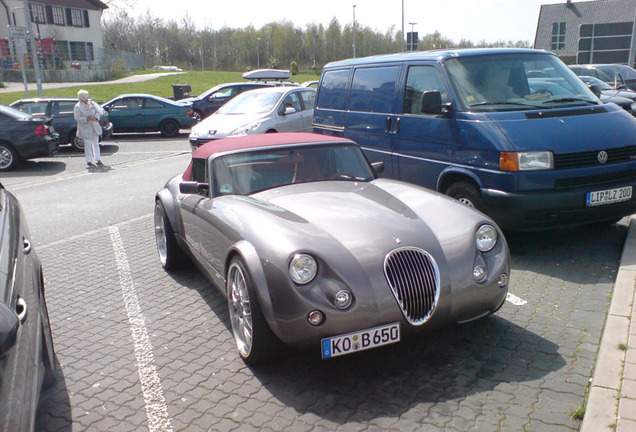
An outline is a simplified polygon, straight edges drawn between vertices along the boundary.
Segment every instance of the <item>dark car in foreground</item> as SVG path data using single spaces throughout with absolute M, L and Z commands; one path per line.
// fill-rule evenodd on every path
M 357 144 L 347 139 L 304 133 L 258 134 L 217 140 L 197 148 L 185 173 L 172 178 L 156 196 L 154 224 L 159 259 L 166 270 L 177 269 L 191 258 L 227 299 L 230 323 L 240 356 L 248 364 L 259 362 L 278 352 L 280 343 L 321 353 L 323 360 L 400 341 L 403 336 L 443 325 L 469 322 L 494 313 L 502 306 L 508 292 L 509 254 L 504 235 L 489 217 L 450 198 L 421 187 L 394 180 L 376 178 L 383 164 L 370 165 Z
M 24 215 L 16 198 L 0 184 L 0 431 L 22 432 L 33 431 L 36 413 L 41 390 L 54 383 L 55 377 L 54 369 L 55 357 L 44 292 L 44 282 L 41 264 L 32 246 Z
M 36 98 L 32 99 L 21 99 L 9 105 L 35 116 L 48 117 L 52 118 L 52 124 L 56 132 L 59 134 L 60 144 L 69 144 L 77 151 L 83 151 L 84 147 L 83 140 L 76 140 L 77 124 L 74 118 L 74 107 L 77 103 L 77 98 Z M 108 119 L 108 113 L 104 111 L 100 119 L 100 124 L 102 128 L 102 139 L 106 139 L 111 136 L 113 129 L 112 123 Z
M 109 119 L 113 125 L 114 133 L 145 132 L 160 132 L 163 137 L 176 137 L 182 129 L 189 129 L 196 123 L 191 106 L 183 103 L 148 94 L 125 94 L 117 97 L 103 104 L 103 108 L 108 111 Z
M 50 118 L 37 117 L 8 106 L 0 105 L 0 172 L 9 170 L 15 167 L 23 160 L 54 155 L 59 150 L 59 135 L 55 132 Z

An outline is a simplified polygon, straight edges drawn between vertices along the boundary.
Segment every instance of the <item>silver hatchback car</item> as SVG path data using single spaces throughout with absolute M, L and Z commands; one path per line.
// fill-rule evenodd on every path
M 207 142 L 221 138 L 263 133 L 284 132 L 309 132 L 312 128 L 314 106 L 316 93 L 315 89 L 298 87 L 273 87 L 247 91 L 237 96 L 224 105 L 217 111 L 193 127 L 189 139 L 190 144 L 193 150 Z

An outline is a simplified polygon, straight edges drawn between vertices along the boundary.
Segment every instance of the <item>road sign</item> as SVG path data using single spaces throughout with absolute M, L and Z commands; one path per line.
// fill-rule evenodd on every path
M 13 26 L 9 26 L 10 34 L 11 37 L 14 38 L 26 39 L 27 37 L 27 31 L 25 27 Z

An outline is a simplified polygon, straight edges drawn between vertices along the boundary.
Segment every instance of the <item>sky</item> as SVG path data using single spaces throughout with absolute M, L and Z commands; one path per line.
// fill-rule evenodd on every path
M 483 40 L 487 42 L 506 41 L 527 41 L 533 44 L 541 4 L 561 3 L 566 0 L 351 0 L 278 1 L 248 0 L 229 1 L 209 0 L 177 2 L 173 0 L 132 0 L 133 6 L 126 11 L 131 17 L 142 17 L 148 13 L 165 21 L 176 21 L 179 25 L 186 14 L 199 29 L 208 28 L 216 30 L 224 27 L 241 28 L 251 25 L 258 29 L 271 22 L 290 21 L 297 27 L 304 29 L 307 24 L 323 24 L 326 28 L 334 16 L 343 27 L 352 23 L 354 11 L 357 25 L 385 33 L 392 25 L 396 31 L 402 29 L 402 3 L 404 7 L 404 31 L 417 31 L 420 36 L 436 31 L 457 43 L 463 38 L 475 42 Z M 105 13 L 107 19 L 114 9 Z

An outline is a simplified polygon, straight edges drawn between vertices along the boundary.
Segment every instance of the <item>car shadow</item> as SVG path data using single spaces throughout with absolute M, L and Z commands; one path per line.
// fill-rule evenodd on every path
M 582 226 L 532 232 L 505 232 L 511 255 L 511 267 L 513 272 L 520 272 L 529 271 L 566 281 L 584 285 L 592 285 L 602 282 L 614 282 L 628 230 L 628 224 L 624 220 L 616 224 L 603 223 L 591 224 Z M 514 283 L 510 287 L 514 292 Z
M 18 173 L 21 175 L 25 175 L 35 177 L 53 176 L 66 170 L 66 163 L 53 160 L 40 160 L 36 159 L 34 160 L 27 160 L 22 162 L 21 164 L 11 171 L 11 175 Z
M 56 357 L 56 380 L 52 387 L 42 391 L 36 417 L 36 422 L 34 430 L 37 432 L 53 431 L 60 432 L 72 431 L 72 412 L 70 398 L 64 375 L 61 367 Z
M 109 140 L 122 141 L 133 141 L 146 139 L 154 141 L 158 139 L 163 139 L 167 140 L 172 139 L 187 139 L 190 133 L 190 129 L 181 129 L 180 133 L 176 136 L 171 138 L 164 137 L 158 132 L 121 133 L 115 133 L 104 142 L 108 142 Z

